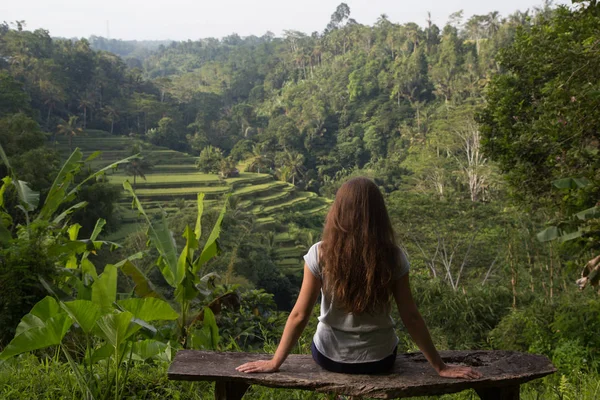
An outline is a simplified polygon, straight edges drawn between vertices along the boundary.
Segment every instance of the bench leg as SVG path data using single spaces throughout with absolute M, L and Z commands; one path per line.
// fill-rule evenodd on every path
M 520 389 L 519 385 L 514 385 L 516 386 L 511 386 L 494 388 L 476 389 L 476 392 L 482 400 L 519 400 L 520 396 Z
M 244 383 L 226 381 L 219 381 L 215 383 L 215 400 L 241 400 L 245 393 L 249 387 L 249 385 Z

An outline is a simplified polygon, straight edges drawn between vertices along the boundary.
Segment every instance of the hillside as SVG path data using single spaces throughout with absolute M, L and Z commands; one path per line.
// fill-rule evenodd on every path
M 330 201 L 312 192 L 300 191 L 289 183 L 274 180 L 271 175 L 245 172 L 241 172 L 238 178 L 221 179 L 215 174 L 200 173 L 195 165 L 196 158 L 184 153 L 143 143 L 142 155 L 154 165 L 145 175 L 145 179 L 137 177 L 136 192 L 149 214 L 158 214 L 161 210 L 171 213 L 178 211 L 182 205 L 186 207 L 194 207 L 196 195 L 200 192 L 205 193 L 205 202 L 208 207 L 215 206 L 223 200 L 225 195 L 231 193 L 232 197 L 239 199 L 237 207 L 254 215 L 259 226 L 274 232 L 276 264 L 286 271 L 293 271 L 302 266 L 301 258 L 306 250 L 306 245 L 297 245 L 298 238 L 290 234 L 286 226 L 276 222 L 279 215 L 300 212 L 305 216 L 324 215 Z M 74 138 L 71 146 L 80 148 L 86 156 L 96 151 L 102 151 L 101 155 L 90 163 L 93 168 L 102 167 L 129 156 L 135 141 L 129 137 L 116 136 L 100 131 L 88 131 L 86 135 Z M 119 230 L 110 235 L 109 239 L 119 242 L 124 240 L 128 235 L 144 228 L 136 210 L 130 209 L 130 197 L 125 195 L 120 201 L 122 208 L 122 224 Z M 120 186 L 126 179 L 133 183 L 133 177 L 122 168 L 108 174 L 109 182 Z M 65 157 L 69 154 L 69 147 L 66 138 L 58 138 L 57 150 Z

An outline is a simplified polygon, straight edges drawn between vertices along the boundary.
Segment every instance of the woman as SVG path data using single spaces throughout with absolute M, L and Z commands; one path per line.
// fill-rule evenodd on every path
M 377 373 L 391 370 L 395 360 L 398 341 L 390 314 L 392 296 L 395 301 L 401 318 L 411 336 L 437 373 L 443 377 L 472 379 L 481 377 L 480 373 L 468 367 L 448 365 L 444 363 L 433 344 L 426 325 L 414 303 L 409 284 L 409 264 L 403 252 L 396 244 L 393 229 L 380 191 L 370 179 L 356 178 L 348 181 L 337 192 L 335 201 L 327 216 L 322 241 L 312 246 L 305 256 L 304 276 L 301 289 L 296 303 L 288 318 L 280 343 L 272 359 L 246 363 L 236 369 L 244 373 L 274 372 L 278 370 L 295 344 L 306 326 L 319 293 L 322 293 L 321 314 L 311 348 L 314 361 L 327 370 L 343 373 Z

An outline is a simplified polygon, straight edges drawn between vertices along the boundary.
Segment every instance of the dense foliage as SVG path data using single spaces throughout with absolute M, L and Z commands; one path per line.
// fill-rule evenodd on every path
M 164 369 L 176 348 L 273 351 L 286 315 L 277 311 L 292 306 L 301 280 L 297 270 L 285 270 L 275 262 L 282 232 L 294 246 L 307 248 L 319 239 L 323 214 L 308 214 L 301 206 L 264 224 L 243 205 L 249 193 L 214 201 L 174 199 L 175 212 L 150 214 L 135 193 L 153 164 L 145 155 L 150 145 L 193 153 L 199 174 L 220 174 L 216 186 L 245 168 L 285 186 L 332 198 L 344 180 L 357 175 L 372 177 L 386 195 L 386 203 L 399 240 L 410 259 L 415 297 L 439 348 L 494 348 L 538 352 L 552 358 L 560 373 L 524 389 L 523 398 L 597 398 L 599 297 L 592 289 L 580 293 L 574 283 L 597 285 L 600 279 L 598 190 L 600 6 L 594 1 L 575 1 L 575 8 L 545 6 L 503 18 L 497 12 L 469 17 L 456 12 L 446 26 L 393 23 L 383 14 L 372 27 L 357 23 L 346 3 L 339 6 L 322 32 L 239 37 L 181 42 L 128 42 L 95 37 L 77 40 L 51 38 L 47 30 L 26 31 L 22 23 L 0 25 L 0 135 L 3 184 L 0 189 L 0 287 L 10 287 L 0 293 L 0 352 L 0 395 L 9 399 L 44 391 L 29 373 L 45 370 L 44 381 L 60 396 L 163 398 L 199 398 L 196 390 L 211 391 L 206 385 L 181 385 L 165 381 Z M 119 149 L 132 156 L 120 163 L 133 182 L 122 189 L 106 182 L 103 171 L 92 171 L 80 151 L 74 148 L 69 159 L 61 162 L 56 140 L 73 142 L 98 129 L 106 135 L 131 137 L 132 148 Z M 120 248 L 103 239 L 102 232 L 118 226 L 117 198 L 131 197 L 148 230 L 129 235 Z M 249 398 L 312 398 L 304 393 L 254 389 Z M 402 326 L 397 324 L 401 352 L 416 349 Z M 313 319 L 295 351 L 306 352 L 316 325 Z

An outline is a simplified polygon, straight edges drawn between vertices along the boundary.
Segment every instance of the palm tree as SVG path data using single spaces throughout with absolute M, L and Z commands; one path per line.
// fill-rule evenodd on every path
M 83 124 L 83 129 L 86 129 L 87 123 L 87 112 L 88 108 L 91 109 L 95 103 L 94 98 L 92 93 L 86 91 L 83 96 L 79 101 L 79 109 L 83 109 L 83 115 L 84 119 Z
M 111 106 L 106 105 L 103 109 L 102 109 L 107 119 L 110 121 L 111 125 L 110 133 L 113 134 L 114 126 L 115 119 L 118 118 L 119 115 L 116 109 Z
M 127 174 L 133 176 L 133 188 L 136 189 L 136 181 L 138 176 L 146 180 L 145 174 L 152 168 L 152 164 L 146 160 L 142 155 L 138 157 L 133 159 L 127 164 L 126 169 Z
M 247 169 L 251 171 L 255 169 L 260 173 L 261 168 L 265 168 L 271 166 L 271 161 L 269 157 L 266 153 L 264 144 L 255 144 L 252 148 L 250 163 Z
M 465 26 L 465 29 L 470 40 L 474 41 L 476 45 L 476 52 L 479 56 L 480 50 L 480 42 L 484 37 L 486 32 L 484 26 L 487 18 L 485 16 L 475 15 L 468 20 Z
M 289 170 L 289 174 L 292 180 L 292 184 L 295 185 L 295 181 L 297 177 L 300 177 L 304 175 L 305 168 L 304 165 L 304 157 L 302 154 L 295 152 L 286 152 L 283 159 L 283 167 L 287 167 Z
M 78 126 L 77 122 L 78 118 L 77 116 L 70 116 L 69 120 L 68 122 L 64 121 L 57 126 L 57 132 L 62 135 L 65 135 L 68 139 L 70 152 L 72 152 L 72 142 L 73 138 L 83 133 L 82 129 Z
M 57 86 L 46 80 L 40 79 L 39 82 L 39 86 L 44 103 L 48 108 L 46 127 L 49 128 L 51 112 L 56 108 L 58 104 L 64 102 L 65 96 L 61 89 Z
M 488 14 L 486 18 L 487 19 L 486 24 L 487 31 L 489 36 L 491 37 L 497 33 L 500 29 L 501 26 L 503 22 L 498 11 L 493 11 Z
M 290 178 L 291 174 L 291 170 L 288 166 L 284 165 L 277 169 L 277 173 L 276 174 L 279 180 L 287 183 Z

